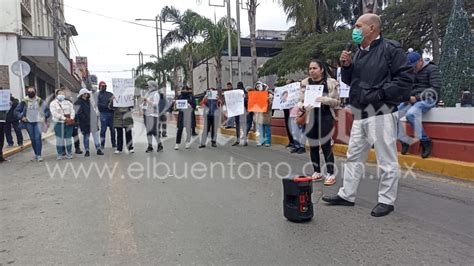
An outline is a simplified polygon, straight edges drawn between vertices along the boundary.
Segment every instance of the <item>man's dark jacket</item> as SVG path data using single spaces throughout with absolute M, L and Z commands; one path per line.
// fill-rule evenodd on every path
M 362 119 L 377 115 L 381 115 L 397 111 L 397 106 L 402 102 L 408 100 L 413 86 L 414 75 L 413 68 L 409 66 L 407 57 L 401 46 L 396 42 L 381 37 L 371 43 L 369 51 L 359 49 L 354 55 L 351 66 L 342 68 L 342 81 L 350 85 L 349 101 L 352 108 L 354 119 Z
M 109 108 L 109 104 L 112 100 L 113 95 L 111 92 L 105 91 L 99 91 L 98 96 L 98 101 L 97 105 L 99 112 L 107 112 L 111 113 L 115 111 L 114 110 Z

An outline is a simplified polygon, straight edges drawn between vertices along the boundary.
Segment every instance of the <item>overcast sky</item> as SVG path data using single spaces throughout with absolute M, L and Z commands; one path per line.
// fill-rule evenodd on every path
M 97 75 L 99 80 L 110 82 L 112 77 L 123 78 L 131 78 L 131 68 L 138 66 L 138 56 L 126 56 L 127 52 L 137 54 L 140 50 L 145 54 L 156 54 L 156 40 L 155 29 L 129 24 L 78 10 L 81 9 L 100 14 L 133 22 L 137 18 L 153 19 L 165 5 L 172 5 L 183 12 L 189 8 L 213 20 L 215 15 L 218 19 L 226 15 L 226 7 L 210 7 L 207 0 L 200 0 L 200 4 L 195 0 L 138 0 L 128 1 L 106 0 L 65 0 L 65 17 L 68 23 L 75 25 L 79 35 L 73 38 L 80 56 L 87 56 L 90 72 Z M 286 16 L 277 1 L 271 0 L 260 0 L 260 5 L 257 9 L 257 29 L 286 30 L 290 26 L 286 22 Z M 242 36 L 249 36 L 249 31 L 247 11 L 241 10 L 241 28 Z M 236 0 L 231 0 L 232 17 L 235 18 Z M 73 45 L 71 45 L 71 56 L 74 60 L 77 52 Z M 166 29 L 173 29 L 174 25 L 167 23 L 162 26 Z M 142 21 L 138 23 L 154 26 L 154 22 Z M 121 71 L 130 70 L 126 72 L 103 73 L 98 71 Z M 144 62 L 153 61 L 152 57 L 144 56 Z M 209 0 L 214 4 L 222 3 L 224 0 Z M 164 31 L 163 36 L 168 32 Z

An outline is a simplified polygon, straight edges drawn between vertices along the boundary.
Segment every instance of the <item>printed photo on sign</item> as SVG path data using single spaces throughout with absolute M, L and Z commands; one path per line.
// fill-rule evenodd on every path
M 298 103 L 299 99 L 300 87 L 300 83 L 298 82 L 294 82 L 296 83 L 289 84 L 285 86 L 275 88 L 275 93 L 272 106 L 272 109 L 290 109 L 292 108 Z
M 10 108 L 10 90 L 0 90 L 0 111 L 8 111 Z
M 339 88 L 339 94 L 340 98 L 347 98 L 349 97 L 350 87 L 346 83 L 342 82 L 342 79 L 341 68 L 338 68 L 337 71 L 337 79 L 339 83 L 340 87 Z
M 218 92 L 214 90 L 208 90 L 206 94 L 209 100 L 213 100 L 217 99 Z
M 225 91 L 224 94 L 226 105 L 227 111 L 227 115 L 228 117 L 232 117 L 241 115 L 245 113 L 244 106 L 244 92 L 241 90 L 233 90 L 231 91 Z
M 321 107 L 321 103 L 316 100 L 318 97 L 322 97 L 323 93 L 324 86 L 322 85 L 307 85 L 305 92 L 304 102 L 304 106 L 310 106 L 315 108 L 319 108 Z
M 134 105 L 134 95 L 135 91 L 134 80 L 132 79 L 125 79 L 113 78 L 112 80 L 112 84 L 115 98 L 113 102 L 113 106 L 116 107 L 133 107 Z
M 176 100 L 176 109 L 187 109 L 188 107 L 188 101 L 186 100 Z

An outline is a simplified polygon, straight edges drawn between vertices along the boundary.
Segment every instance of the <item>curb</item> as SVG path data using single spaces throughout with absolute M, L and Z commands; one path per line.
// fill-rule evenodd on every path
M 424 171 L 429 173 L 441 175 L 469 181 L 474 181 L 474 163 L 443 159 L 432 157 L 423 160 L 421 157 L 413 155 L 401 155 L 399 152 L 398 159 L 400 167 L 404 169 L 414 169 Z M 334 154 L 342 157 L 346 157 L 348 145 L 340 144 L 334 144 L 333 149 Z M 278 135 L 273 135 L 271 140 L 273 144 L 286 145 L 288 141 L 287 137 Z M 369 150 L 368 162 L 376 163 L 376 158 L 374 149 Z M 235 135 L 235 129 L 226 129 L 220 128 L 221 134 L 230 135 Z M 248 138 L 252 140 L 257 140 L 255 132 L 250 132 Z
M 31 141 L 29 140 L 27 140 L 24 144 L 24 145 L 20 147 L 16 147 L 8 150 L 4 152 L 4 157 L 7 158 L 12 156 L 18 153 L 31 147 L 32 145 Z M 54 136 L 54 132 L 50 132 L 50 133 L 43 134 L 42 139 L 43 140 L 48 138 L 52 136 Z

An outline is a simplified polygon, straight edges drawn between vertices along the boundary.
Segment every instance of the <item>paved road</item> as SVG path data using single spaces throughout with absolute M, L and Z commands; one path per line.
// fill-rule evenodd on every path
M 78 157 L 72 160 L 55 162 L 54 145 L 45 144 L 44 163 L 31 162 L 32 152 L 28 150 L 11 158 L 11 162 L 0 165 L 0 264 L 44 264 L 49 263 L 82 264 L 238 264 L 289 265 L 306 264 L 474 264 L 474 213 L 473 184 L 416 172 L 402 172 L 408 176 L 401 181 L 396 211 L 387 217 L 373 218 L 369 214 L 377 199 L 377 180 L 368 178 L 362 181 L 356 207 L 330 207 L 318 201 L 322 193 L 333 193 L 342 182 L 331 188 L 323 188 L 320 183 L 314 185 L 315 218 L 309 223 L 297 224 L 286 221 L 282 215 L 282 185 L 278 176 L 287 175 L 289 164 L 294 172 L 300 173 L 309 155 L 290 155 L 281 145 L 269 148 L 255 147 L 254 143 L 247 147 L 230 147 L 232 139 L 221 137 L 220 144 L 228 143 L 223 147 L 198 150 L 196 140 L 190 150 L 173 151 L 174 137 L 165 140 L 165 152 L 146 154 L 140 124 L 135 135 L 140 135 L 135 154 L 113 154 L 111 148 L 106 148 L 106 156 Z M 376 167 L 370 164 L 366 170 L 368 176 L 376 174 Z

